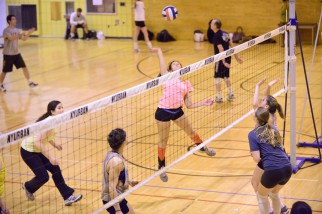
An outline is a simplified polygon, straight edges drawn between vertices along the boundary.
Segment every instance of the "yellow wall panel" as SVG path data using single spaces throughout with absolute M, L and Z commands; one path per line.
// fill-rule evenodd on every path
M 223 24 L 223 29 L 229 32 L 234 32 L 237 26 L 242 26 L 247 35 L 259 35 L 276 28 L 280 18 L 280 14 L 281 0 L 269 0 L 265 1 L 245 0 L 205 0 L 201 1 L 185 0 L 143 0 L 145 4 L 146 14 L 146 24 L 149 30 L 156 34 L 165 28 L 178 40 L 192 40 L 194 30 L 199 29 L 206 33 L 209 20 L 215 17 L 220 18 Z M 86 16 L 90 30 L 103 31 L 104 35 L 110 37 L 132 37 L 134 24 L 133 17 L 133 7 L 134 0 L 116 0 L 116 14 L 86 14 L 86 0 L 74 0 L 75 10 L 79 7 L 83 9 L 83 13 Z M 62 17 L 66 11 L 65 4 L 66 0 L 6 0 L 6 4 L 36 4 L 38 16 L 38 31 L 34 33 L 35 35 L 64 37 L 66 28 L 66 22 L 64 18 L 55 21 L 51 20 L 51 2 L 61 2 Z M 321 5 L 320 0 L 296 0 L 296 6 L 299 22 L 318 22 L 321 9 Z M 163 19 L 161 15 L 162 9 L 168 5 L 172 5 L 176 6 L 179 12 L 178 18 L 174 21 L 170 22 Z M 125 6 L 120 6 L 121 1 L 125 3 Z
M 199 29 L 206 33 L 208 26 L 208 21 L 213 18 L 219 18 L 223 24 L 222 28 L 230 33 L 230 32 L 234 32 L 237 26 L 242 26 L 247 35 L 259 35 L 276 28 L 280 18 L 280 14 L 281 0 L 256 1 L 254 0 L 212 0 L 196 1 L 166 0 L 162 1 L 156 0 L 145 0 L 146 14 L 146 22 L 147 26 L 152 32 L 157 33 L 164 29 L 168 29 L 169 33 L 179 40 L 192 40 L 194 30 Z M 296 0 L 296 6 L 299 22 L 318 22 L 319 16 L 320 16 L 321 6 L 320 0 Z M 162 9 L 168 5 L 174 5 L 178 10 L 178 18 L 173 21 L 164 21 L 161 15 Z

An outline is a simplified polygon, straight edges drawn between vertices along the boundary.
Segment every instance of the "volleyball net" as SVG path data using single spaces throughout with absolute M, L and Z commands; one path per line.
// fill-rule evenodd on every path
M 281 42 L 273 43 L 281 40 L 281 35 L 286 31 L 286 25 L 274 30 L 221 53 L 204 59 L 163 76 L 149 81 L 128 89 L 56 116 L 2 135 L 0 137 L 1 152 L 6 168 L 5 190 L 3 198 L 12 213 L 47 213 L 80 212 L 85 213 L 100 212 L 124 198 L 128 194 L 138 189 L 165 171 L 171 171 L 171 167 L 180 161 L 188 158 L 191 154 L 198 153 L 199 149 L 205 145 L 216 150 L 216 138 L 251 114 L 254 89 L 256 83 L 265 78 L 272 80 L 278 78 L 284 78 L 285 62 L 285 49 L 281 47 Z M 158 147 L 159 137 L 154 115 L 162 93 L 162 84 L 177 78 L 190 81 L 194 89 L 190 96 L 193 102 L 216 97 L 216 92 L 214 80 L 214 63 L 238 53 L 243 60 L 243 64 L 238 64 L 232 56 L 232 67 L 230 71 L 230 78 L 236 99 L 227 102 L 227 88 L 224 81 L 222 81 L 222 91 L 224 102 L 215 104 L 209 107 L 201 107 L 193 109 L 184 109 L 186 115 L 194 128 L 203 140 L 201 145 L 193 147 L 194 143 L 186 133 L 174 124 L 171 125 L 169 138 L 166 151 L 166 167 L 158 172 Z M 56 132 L 55 142 L 62 144 L 63 150 L 59 151 L 51 147 L 50 154 L 60 160 L 61 170 L 67 184 L 74 189 L 77 194 L 82 193 L 84 199 L 70 207 L 65 207 L 62 198 L 51 179 L 41 188 L 36 192 L 34 201 L 28 201 L 20 185 L 35 176 L 22 160 L 20 154 L 20 142 L 25 138 L 43 133 L 54 128 Z M 138 185 L 103 206 L 100 198 L 102 186 L 102 168 L 104 157 L 110 149 L 106 139 L 109 132 L 116 128 L 123 128 L 127 133 L 127 139 L 129 143 L 126 147 L 123 154 L 127 162 L 130 179 L 141 181 Z M 271 94 L 278 95 L 282 93 L 284 85 L 281 81 L 271 89 Z

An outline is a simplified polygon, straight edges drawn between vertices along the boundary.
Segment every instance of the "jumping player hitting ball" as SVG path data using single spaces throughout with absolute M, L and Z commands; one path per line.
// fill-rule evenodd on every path
M 281 203 L 279 195 L 279 192 L 289 180 L 292 174 L 292 168 L 287 155 L 284 150 L 281 137 L 277 129 L 269 125 L 269 117 L 270 117 L 268 109 L 262 107 L 258 107 L 254 114 L 255 129 L 250 132 L 248 136 L 251 155 L 256 163 L 262 161 L 263 163 L 264 172 L 262 176 L 256 193 L 260 212 L 262 214 L 269 214 L 270 210 L 270 204 L 268 199 L 268 195 L 271 199 L 274 213 L 281 213 Z
M 228 90 L 229 94 L 228 95 L 228 101 L 235 99 L 235 95 L 234 95 L 229 77 L 229 71 L 231 67 L 231 57 L 228 57 L 220 61 L 215 64 L 215 72 L 214 76 L 215 80 L 216 90 L 217 95 L 215 99 L 215 102 L 219 103 L 223 102 L 221 90 L 221 79 L 224 79 L 226 83 Z M 220 29 L 222 24 L 220 20 L 218 19 L 213 19 L 211 22 L 211 28 L 214 33 L 213 41 L 215 54 L 228 50 L 228 49 L 233 47 L 233 44 L 229 37 L 228 33 Z M 236 54 L 234 55 L 238 63 L 242 63 L 243 62 L 241 58 Z
M 170 130 L 171 120 L 187 134 L 197 145 L 203 142 L 197 133 L 193 128 L 190 122 L 184 113 L 182 109 L 184 103 L 188 109 L 192 108 L 196 108 L 202 106 L 210 106 L 214 103 L 212 99 L 209 98 L 197 103 L 193 103 L 190 98 L 189 93 L 193 91 L 193 88 L 191 84 L 188 80 L 184 81 L 177 79 L 173 79 L 164 84 L 163 89 L 163 93 L 157 109 L 155 113 L 155 117 L 158 129 L 159 136 L 158 153 L 158 168 L 160 169 L 165 166 L 165 153 Z M 158 53 L 161 75 L 164 75 L 181 68 L 181 64 L 177 61 L 173 61 L 169 63 L 168 70 L 166 67 L 164 61 L 162 50 L 159 48 L 154 48 L 152 49 Z M 201 150 L 210 156 L 214 156 L 216 154 L 214 150 L 205 146 Z M 165 173 L 161 173 L 160 177 L 163 182 L 168 182 L 168 177 Z
M 276 121 L 277 121 L 276 115 L 276 111 L 277 111 L 282 119 L 284 119 L 284 116 L 281 105 L 277 102 L 276 98 L 270 95 L 270 88 L 280 80 L 281 79 L 276 79 L 268 83 L 267 87 L 265 89 L 263 98 L 259 99 L 259 94 L 260 86 L 267 80 L 265 79 L 262 80 L 256 84 L 253 101 L 253 107 L 255 111 L 260 107 L 266 108 L 269 112 L 269 117 L 268 124 L 272 127 L 278 130 Z M 251 182 L 255 192 L 257 192 L 260 181 L 264 172 L 264 168 L 262 160 L 260 160 L 254 170 Z M 280 198 L 281 204 L 281 214 L 288 214 L 289 212 L 286 206 L 282 202 Z M 280 196 L 275 196 L 278 197 Z
M 24 75 L 27 80 L 30 87 L 34 87 L 38 85 L 38 84 L 32 81 L 30 77 L 29 71 L 25 64 L 25 63 L 18 49 L 18 40 L 20 39 L 24 41 L 26 41 L 29 37 L 35 30 L 34 28 L 31 29 L 21 34 L 19 30 L 15 27 L 16 25 L 16 17 L 13 15 L 8 15 L 6 19 L 9 26 L 3 30 L 4 43 L 3 56 L 3 67 L 2 72 L 0 75 L 0 91 L 5 92 L 6 92 L 6 90 L 3 84 L 5 78 L 7 73 L 12 72 L 13 66 L 14 64 L 17 69 L 22 68 Z

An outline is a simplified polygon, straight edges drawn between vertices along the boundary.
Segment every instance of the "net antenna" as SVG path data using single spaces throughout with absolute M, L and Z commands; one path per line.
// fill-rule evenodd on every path
M 322 137 L 318 137 L 312 104 L 309 86 L 311 78 L 314 61 L 315 54 L 318 38 L 318 33 L 316 35 L 315 43 L 310 70 L 310 78 L 307 77 L 306 68 L 305 64 L 301 38 L 300 33 L 298 26 L 297 18 L 295 10 L 295 0 L 290 0 L 289 4 L 290 12 L 290 28 L 289 26 L 290 34 L 290 54 L 289 58 L 290 70 L 290 91 L 291 95 L 290 108 L 290 122 L 291 130 L 290 134 L 291 144 L 291 151 L 290 158 L 293 170 L 293 173 L 295 173 L 302 167 L 305 162 L 311 162 L 317 164 L 321 162 L 321 141 Z M 295 54 L 295 30 L 298 35 L 303 68 L 306 83 L 306 87 L 307 91 L 304 103 L 298 139 L 300 141 L 300 137 L 302 126 L 306 103 L 308 98 L 310 106 L 312 120 L 314 128 L 315 136 L 316 140 L 312 143 L 307 143 L 305 142 L 297 144 L 298 147 L 311 147 L 318 148 L 319 156 L 318 158 L 298 157 L 296 155 L 296 104 L 295 90 L 296 86 L 295 79 L 296 79 L 295 66 L 296 59 Z M 322 14 L 322 8 L 317 31 L 319 32 L 321 22 Z

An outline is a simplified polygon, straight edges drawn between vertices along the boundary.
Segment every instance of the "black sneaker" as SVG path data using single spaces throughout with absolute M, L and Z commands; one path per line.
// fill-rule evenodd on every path
M 6 92 L 6 87 L 5 89 L 2 83 L 0 86 L 0 91 L 5 92 Z
M 34 82 L 30 81 L 32 82 L 29 82 L 29 87 L 33 88 L 34 87 L 38 86 L 38 84 Z

